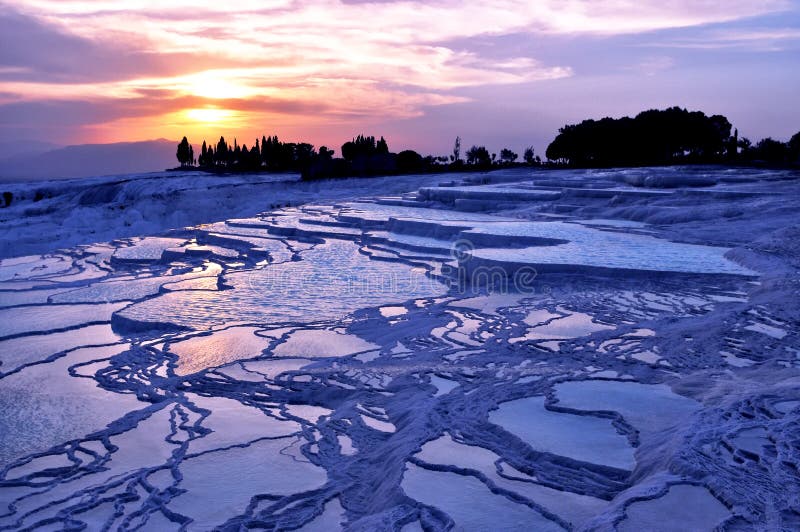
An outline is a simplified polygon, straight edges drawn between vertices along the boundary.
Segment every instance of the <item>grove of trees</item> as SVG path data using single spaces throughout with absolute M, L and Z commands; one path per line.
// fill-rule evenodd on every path
M 222 136 L 216 144 L 208 145 L 204 139 L 197 162 L 198 167 L 206 169 L 224 169 L 234 171 L 299 171 L 307 166 L 318 153 L 314 149 L 313 145 L 305 143 L 285 143 L 280 141 L 277 136 L 266 137 L 262 136 L 261 140 L 256 139 L 250 148 L 245 144 L 239 146 L 237 139 L 231 146 Z M 323 146 L 319 150 L 327 152 L 327 148 Z
M 185 136 L 178 145 L 176 155 L 181 168 L 196 167 L 207 171 L 228 172 L 300 172 L 304 179 L 419 173 L 437 173 L 467 168 L 486 169 L 501 165 L 507 166 L 517 164 L 518 155 L 506 147 L 500 151 L 500 161 L 483 146 L 472 146 L 466 153 L 466 163 L 461 157 L 461 139 L 457 136 L 451 156 L 423 156 L 412 150 L 404 150 L 398 153 L 391 153 L 385 137 L 359 135 L 341 145 L 341 158 L 335 158 L 333 150 L 322 145 L 317 151 L 314 146 L 308 143 L 281 142 L 277 136 L 262 136 L 249 147 L 235 139 L 232 146 L 223 136 L 214 144 L 203 141 L 199 156 L 195 159 L 193 148 Z M 529 147 L 525 152 L 525 162 L 530 165 L 541 164 L 541 159 L 533 156 L 533 148 Z
M 703 112 L 686 110 L 677 106 L 662 110 L 650 110 L 640 113 L 634 117 L 608 118 L 597 120 L 584 120 L 580 124 L 565 125 L 545 151 L 549 161 L 556 164 L 577 167 L 644 166 L 678 164 L 731 163 L 755 164 L 760 163 L 777 165 L 796 164 L 800 155 L 800 139 L 797 134 L 787 144 L 768 138 L 753 146 L 747 138 L 740 138 L 727 118 L 721 115 L 706 116 Z
M 558 135 L 548 147 L 546 153 L 548 159 L 559 163 L 582 167 L 638 166 L 694 162 L 714 162 L 722 160 L 728 152 L 732 126 L 726 117 L 719 115 L 708 117 L 702 112 L 690 112 L 676 106 L 662 111 L 656 110 L 643 111 L 634 118 L 625 117 L 617 119 L 586 120 L 577 125 L 567 125 L 560 129 Z
M 777 165 L 781 166 L 788 165 L 800 166 L 800 131 L 792 136 L 788 142 L 784 143 L 769 137 L 763 139 L 754 145 L 746 138 L 738 139 L 737 144 L 738 152 L 737 157 L 737 161 L 742 163 L 756 165 L 767 165 L 772 166 Z
M 447 156 L 423 156 L 411 149 L 392 154 L 384 137 L 359 135 L 341 145 L 341 158 L 336 158 L 333 150 L 322 145 L 317 151 L 311 143 L 281 142 L 277 135 L 260 137 L 249 147 L 234 140 L 232 146 L 222 137 L 214 144 L 203 143 L 196 160 L 193 148 L 185 136 L 178 145 L 176 155 L 181 168 L 198 167 L 207 171 L 236 172 L 268 171 L 273 172 L 300 172 L 304 179 L 420 173 L 435 173 L 466 170 L 484 170 L 522 165 L 541 166 L 597 167 L 719 163 L 779 166 L 800 166 L 800 132 L 785 143 L 768 137 L 754 144 L 746 138 L 741 138 L 726 117 L 721 115 L 706 116 L 703 112 L 672 107 L 664 110 L 648 110 L 631 117 L 585 120 L 578 124 L 564 125 L 546 150 L 547 160 L 544 164 L 531 145 L 524 150 L 521 164 L 519 154 L 508 148 L 502 148 L 497 155 L 481 145 L 473 145 L 462 153 L 462 138 L 456 136 L 451 153 Z

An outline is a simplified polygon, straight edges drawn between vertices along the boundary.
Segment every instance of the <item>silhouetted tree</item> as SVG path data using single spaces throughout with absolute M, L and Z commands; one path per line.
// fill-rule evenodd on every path
M 533 146 L 529 146 L 525 149 L 523 157 L 526 163 L 530 165 L 534 163 L 535 159 L 535 155 Z
M 300 143 L 295 145 L 294 150 L 293 164 L 294 168 L 301 169 L 307 166 L 311 161 L 315 153 L 313 145 L 306 143 Z
M 201 153 L 198 159 L 199 165 L 199 166 L 204 167 L 208 166 L 207 161 L 208 154 L 208 150 L 207 145 L 205 140 L 204 138 L 201 149 Z
M 473 146 L 466 152 L 467 164 L 474 165 L 480 167 L 487 167 L 491 165 L 492 161 L 491 156 L 488 151 L 484 146 Z
M 280 143 L 277 136 L 273 136 L 269 137 L 262 137 L 261 154 L 264 165 L 270 170 L 274 170 L 278 169 L 280 154 Z
M 518 159 L 518 154 L 507 148 L 503 148 L 500 153 L 500 158 L 502 162 L 507 163 L 513 163 Z
M 249 169 L 254 170 L 258 170 L 261 166 L 261 158 L 259 138 L 256 138 L 253 146 L 250 150 L 246 165 Z
M 730 137 L 727 143 L 726 152 L 726 159 L 729 161 L 735 161 L 738 157 L 738 152 L 739 140 L 738 129 L 734 129 L 734 135 Z
M 743 137 L 738 140 L 738 152 L 741 156 L 741 154 L 746 154 L 750 150 L 752 146 L 752 142 L 747 137 Z
M 381 136 L 380 140 L 377 142 L 376 147 L 376 153 L 379 154 L 388 154 L 389 152 L 388 144 L 387 143 L 383 136 Z
M 297 143 L 280 143 L 278 146 L 278 167 L 282 170 L 286 170 L 294 167 L 295 163 L 297 160 Z
M 397 154 L 396 163 L 397 172 L 406 173 L 418 172 L 422 170 L 424 165 L 423 157 L 418 153 L 412 150 L 404 150 Z
M 781 142 L 768 137 L 758 142 L 753 149 L 753 159 L 769 163 L 778 164 L 788 161 L 789 150 L 787 145 Z
M 377 153 L 376 141 L 374 136 L 369 136 L 359 135 L 351 141 L 345 143 L 342 147 L 342 155 L 345 160 L 352 161 L 359 157 L 368 157 Z M 388 146 L 386 152 L 388 154 Z
M 453 153 L 451 157 L 451 162 L 457 163 L 461 161 L 461 140 L 460 136 L 457 136 L 454 142 Z
M 193 152 L 192 148 L 189 143 L 185 135 L 182 140 L 177 147 L 176 156 L 179 162 L 181 167 L 191 166 L 193 159 Z
M 268 152 L 267 154 L 268 149 L 267 145 L 269 140 L 265 137 L 267 136 L 262 136 L 261 143 L 261 160 L 264 164 L 264 165 L 268 167 Z
M 228 163 L 228 153 L 229 149 L 224 137 L 221 136 L 216 148 L 215 152 L 214 161 L 215 165 L 219 165 L 226 166 Z
M 800 163 L 800 132 L 793 135 L 787 144 L 788 149 L 789 161 L 796 164 Z
M 238 143 L 236 137 L 234 140 L 234 146 L 233 150 L 229 151 L 229 157 L 228 166 L 236 166 L 240 162 L 241 158 L 241 149 Z

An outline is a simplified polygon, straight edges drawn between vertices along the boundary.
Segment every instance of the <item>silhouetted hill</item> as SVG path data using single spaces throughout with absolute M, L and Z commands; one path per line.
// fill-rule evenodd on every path
M 29 155 L 40 154 L 49 151 L 56 150 L 64 146 L 48 142 L 29 140 L 20 140 L 18 141 L 4 141 L 0 142 L 0 160 L 23 155 Z
M 41 153 L 33 153 L 17 155 L 0 160 L 0 181 L 18 180 L 22 179 L 31 180 L 67 178 L 159 171 L 175 165 L 175 150 L 176 142 L 163 139 L 149 141 L 103 144 L 91 144 L 70 146 Z

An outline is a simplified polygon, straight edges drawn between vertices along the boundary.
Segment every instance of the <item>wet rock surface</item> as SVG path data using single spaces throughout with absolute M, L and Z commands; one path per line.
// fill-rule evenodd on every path
M 219 529 L 484 530 L 629 530 L 794 529 L 800 526 L 800 447 L 800 290 L 796 211 L 800 182 L 790 173 L 718 170 L 660 169 L 658 179 L 647 179 L 647 170 L 537 173 L 509 170 L 459 184 L 389 197 L 369 197 L 357 187 L 346 202 L 271 209 L 261 215 L 1 261 L 0 274 L 0 529 Z

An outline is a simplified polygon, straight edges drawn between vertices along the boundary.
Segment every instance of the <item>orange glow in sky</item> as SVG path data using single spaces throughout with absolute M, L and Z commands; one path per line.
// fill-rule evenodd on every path
M 538 138 L 552 138 L 559 125 L 587 116 L 638 112 L 642 107 L 677 105 L 695 106 L 756 121 L 781 95 L 753 97 L 762 88 L 747 84 L 775 84 L 779 65 L 786 71 L 789 53 L 798 58 L 797 1 L 787 0 L 627 1 L 500 0 L 475 2 L 398 0 L 370 3 L 352 0 L 244 0 L 226 4 L 213 0 L 172 1 L 6 0 L 0 4 L 0 140 L 24 138 L 74 143 L 189 137 L 195 144 L 222 134 L 250 141 L 266 133 L 333 146 L 358 133 L 385 134 L 424 150 L 447 147 L 457 134 L 523 146 Z M 750 68 L 771 69 L 744 79 L 742 87 L 718 82 L 730 74 L 719 64 L 741 69 L 733 58 L 762 53 Z M 708 72 L 708 84 L 699 83 L 693 60 L 720 70 Z M 727 54 L 723 63 L 713 54 Z M 797 76 L 787 82 L 797 88 Z
M 199 124 L 207 124 L 224 123 L 229 120 L 233 113 L 229 110 L 213 108 L 200 108 L 198 109 L 189 109 L 185 112 L 188 119 Z

